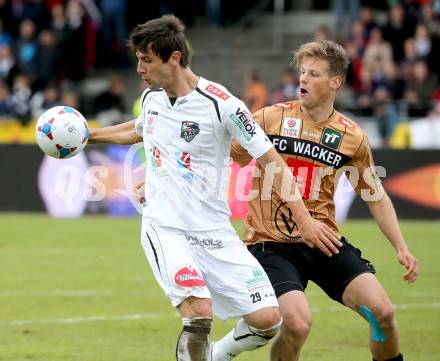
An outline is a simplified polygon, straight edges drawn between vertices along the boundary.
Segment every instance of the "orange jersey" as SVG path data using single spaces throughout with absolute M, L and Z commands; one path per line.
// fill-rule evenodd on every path
M 302 110 L 298 102 L 286 102 L 263 108 L 254 114 L 255 119 L 263 129 L 295 176 L 298 188 L 312 217 L 325 223 L 333 229 L 338 230 L 335 219 L 334 193 L 340 176 L 345 172 L 357 193 L 364 195 L 378 195 L 383 189 L 375 171 L 372 156 L 365 133 L 355 122 L 336 111 L 325 121 L 315 122 Z M 280 195 L 280 190 L 273 189 L 269 196 L 263 190 L 265 172 L 257 163 L 258 173 L 254 173 L 252 189 L 258 196 L 249 201 L 249 206 L 244 241 L 248 244 L 264 241 L 289 242 L 297 242 L 301 240 L 292 212 Z M 234 141 L 231 155 L 242 167 L 251 160 L 247 152 Z

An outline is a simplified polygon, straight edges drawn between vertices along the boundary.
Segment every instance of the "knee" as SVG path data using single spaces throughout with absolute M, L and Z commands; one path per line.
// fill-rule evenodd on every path
M 178 306 L 178 308 L 182 316 L 182 317 L 189 318 L 201 317 L 208 318 L 212 317 L 212 303 L 210 299 L 206 298 L 199 298 L 191 296 L 187 298 L 184 302 Z
M 283 323 L 281 329 L 281 336 L 287 341 L 293 341 L 289 343 L 301 341 L 306 339 L 310 331 L 312 324 L 312 318 L 304 315 L 300 315 L 288 315 L 283 318 Z
M 254 328 L 262 330 L 266 330 L 275 328 L 281 324 L 281 318 L 278 307 L 270 307 L 261 309 L 251 314 L 244 317 L 247 323 Z
M 390 305 L 385 305 L 381 307 L 376 311 L 375 312 L 378 323 L 384 328 L 390 328 L 394 327 L 395 321 L 395 310 L 393 306 L 394 305 L 388 304 Z

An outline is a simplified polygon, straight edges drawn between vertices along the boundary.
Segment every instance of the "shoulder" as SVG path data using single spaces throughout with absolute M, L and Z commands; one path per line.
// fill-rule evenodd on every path
M 368 143 L 365 131 L 353 120 L 349 117 L 339 112 L 335 111 L 335 113 L 332 120 L 329 124 L 330 127 L 337 131 L 342 135 L 343 139 L 344 150 L 345 152 L 354 156 L 359 150 L 362 146 L 368 147 Z
M 201 77 L 196 89 L 199 94 L 210 100 L 214 103 L 220 108 L 227 108 L 236 105 L 237 103 L 241 103 L 243 102 L 233 95 L 227 88 L 220 84 L 208 80 Z
M 253 114 L 256 120 L 258 119 L 259 123 L 279 123 L 284 116 L 289 117 L 296 117 L 299 107 L 298 103 L 295 100 L 290 102 L 286 102 L 273 104 L 274 105 L 264 107 Z
M 147 88 L 142 94 L 140 100 L 142 107 L 143 107 L 147 99 L 154 96 L 162 93 L 163 91 L 163 89 L 162 88 L 154 89 Z

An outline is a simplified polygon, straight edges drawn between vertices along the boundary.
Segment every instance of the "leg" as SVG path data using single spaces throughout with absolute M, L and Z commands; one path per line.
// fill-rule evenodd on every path
M 281 322 L 279 311 L 277 307 L 262 308 L 244 316 L 237 323 L 234 329 L 219 341 L 213 344 L 212 357 L 212 361 L 229 361 L 239 354 L 245 351 L 252 351 L 267 344 L 276 334 L 280 328 Z
M 390 360 L 396 358 L 395 360 L 399 360 L 400 351 L 399 350 L 399 332 L 394 313 L 394 308 L 385 291 L 373 274 L 369 273 L 363 273 L 352 280 L 346 288 L 343 294 L 343 303 L 357 312 L 369 321 L 370 325 L 370 347 L 374 360 Z
M 280 333 L 272 344 L 271 355 L 271 361 L 295 361 L 299 360 L 300 349 L 305 342 L 310 330 L 312 323 L 312 316 L 310 307 L 303 291 L 295 290 L 284 294 L 278 298 L 281 316 L 283 320 Z
M 210 347 L 209 336 L 211 329 L 212 319 L 211 300 L 207 298 L 199 298 L 190 296 L 181 303 L 178 307 L 183 323 L 183 329 L 179 337 L 176 349 L 176 359 L 179 361 L 209 361 L 210 357 Z

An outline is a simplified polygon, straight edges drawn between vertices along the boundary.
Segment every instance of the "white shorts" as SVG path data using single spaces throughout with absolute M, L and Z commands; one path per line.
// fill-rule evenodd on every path
M 141 240 L 143 248 L 156 279 L 170 300 L 173 306 L 177 306 L 190 296 L 213 299 L 213 313 L 223 320 L 248 314 L 265 307 L 278 307 L 276 297 L 268 277 L 260 264 L 249 252 L 231 225 L 219 229 L 207 231 L 186 231 L 174 228 L 159 226 L 150 222 L 144 218 L 142 222 Z

